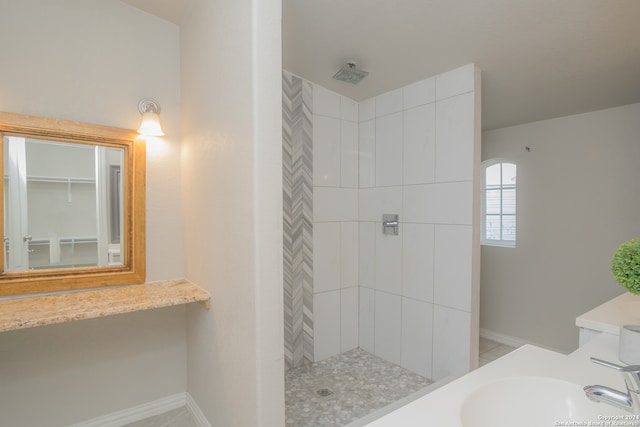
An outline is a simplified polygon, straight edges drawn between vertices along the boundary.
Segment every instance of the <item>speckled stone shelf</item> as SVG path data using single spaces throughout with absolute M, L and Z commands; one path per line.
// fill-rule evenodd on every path
M 209 308 L 210 294 L 205 290 L 186 280 L 170 280 L 143 284 L 101 288 L 96 290 L 87 290 L 69 293 L 9 299 L 0 301 L 0 332 L 22 329 L 53 324 L 100 317 L 137 311 L 198 302 Z

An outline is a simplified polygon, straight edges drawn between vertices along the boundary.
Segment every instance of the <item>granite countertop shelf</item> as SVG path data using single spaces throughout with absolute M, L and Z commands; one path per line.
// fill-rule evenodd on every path
M 198 302 L 208 309 L 210 302 L 210 293 L 185 279 L 154 282 L 136 285 L 116 286 L 65 293 L 22 297 L 0 300 L 0 332 L 16 330 L 106 316 L 144 310 Z

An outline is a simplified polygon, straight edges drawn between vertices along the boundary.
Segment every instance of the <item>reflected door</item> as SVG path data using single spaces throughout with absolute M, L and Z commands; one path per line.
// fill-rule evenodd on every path
M 21 137 L 6 137 L 4 147 L 5 151 L 4 156 L 5 162 L 4 169 L 6 174 L 5 179 L 5 263 L 5 271 L 25 270 L 29 268 L 29 242 L 32 238 L 28 233 L 28 206 L 26 182 L 26 139 Z

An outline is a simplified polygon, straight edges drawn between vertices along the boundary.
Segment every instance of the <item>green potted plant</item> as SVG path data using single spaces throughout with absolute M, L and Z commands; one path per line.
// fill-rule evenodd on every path
M 632 239 L 620 245 L 615 253 L 611 263 L 611 272 L 618 283 L 625 289 L 635 295 L 640 294 L 640 239 Z

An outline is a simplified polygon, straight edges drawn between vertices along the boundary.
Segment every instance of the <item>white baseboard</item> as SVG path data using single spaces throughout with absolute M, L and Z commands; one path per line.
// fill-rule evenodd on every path
M 186 402 L 186 392 L 173 395 L 150 402 L 115 412 L 72 425 L 71 427 L 118 427 L 169 411 L 175 409 L 185 406 Z
M 95 418 L 75 424 L 69 427 L 119 427 L 173 410 L 186 406 L 199 427 L 212 427 L 193 398 L 186 392 L 173 395 L 143 404 Z
M 189 393 L 186 393 L 186 406 L 187 408 L 199 427 L 212 427 L 208 420 L 206 418 L 194 399 Z
M 567 352 L 562 350 L 519 338 L 500 333 L 486 329 L 480 328 L 479 334 L 481 338 L 485 338 L 499 343 L 513 347 L 520 347 L 524 345 L 532 345 L 543 348 L 563 354 L 567 354 Z

